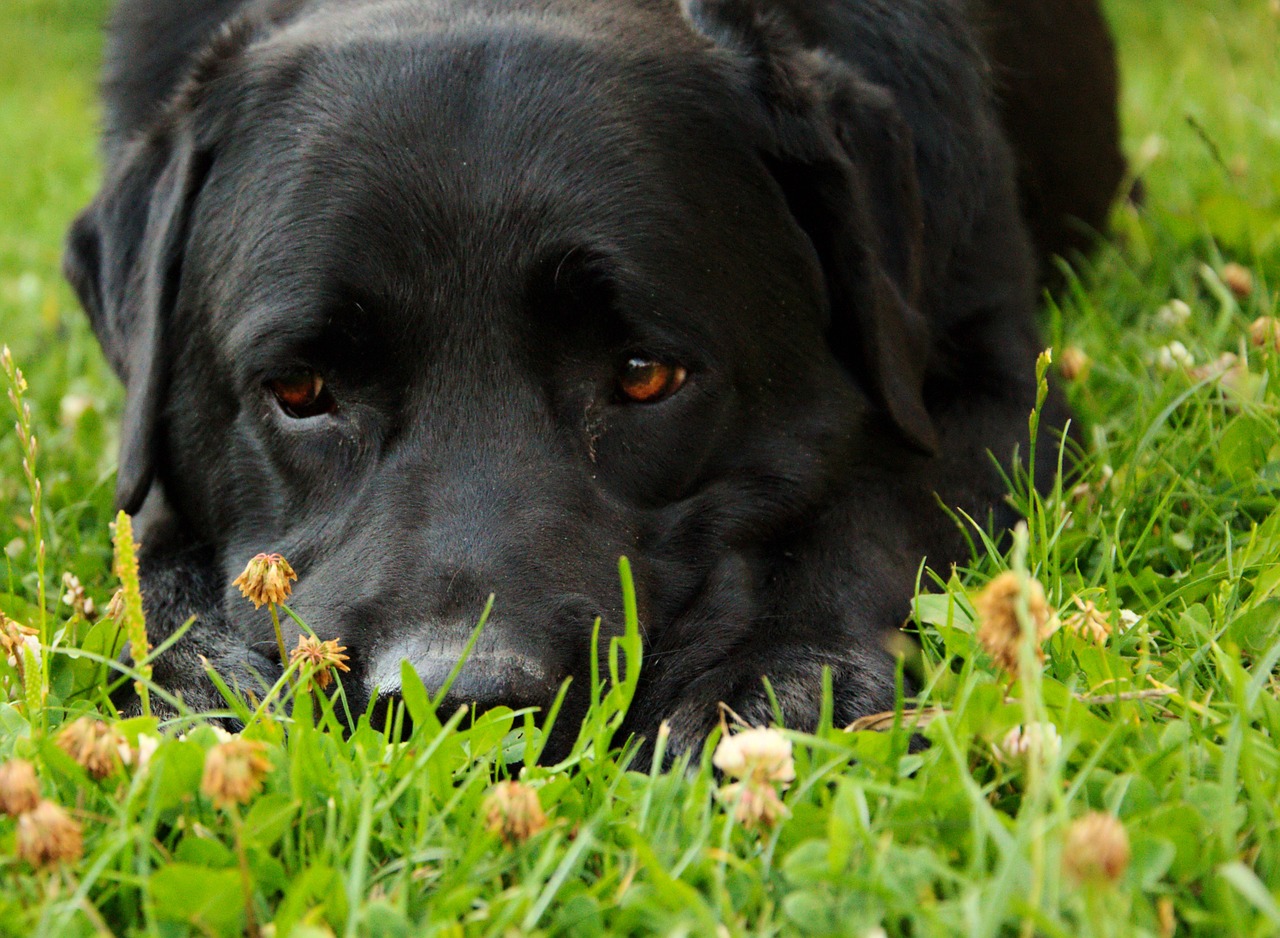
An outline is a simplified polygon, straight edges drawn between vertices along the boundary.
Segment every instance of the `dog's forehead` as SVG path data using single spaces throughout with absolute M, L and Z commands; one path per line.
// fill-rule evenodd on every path
M 588 246 L 612 255 L 621 262 L 671 273 L 663 281 L 693 283 L 722 258 L 760 269 L 750 254 L 768 242 L 775 267 L 785 238 L 758 237 L 761 232 L 789 233 L 776 192 L 751 148 L 724 126 L 714 70 L 672 61 L 670 53 L 613 47 L 575 33 L 514 27 L 503 22 L 448 33 L 379 31 L 334 43 L 305 30 L 251 52 L 259 92 L 248 134 L 226 147 L 218 202 L 223 251 L 237 257 L 222 289 L 240 293 L 213 305 L 231 319 L 265 299 L 278 308 L 314 306 L 313 290 L 327 280 L 357 281 L 386 296 L 390 307 L 431 303 L 431 290 L 518 291 L 521 271 L 559 250 Z M 279 292 L 292 288 L 301 292 L 292 305 Z

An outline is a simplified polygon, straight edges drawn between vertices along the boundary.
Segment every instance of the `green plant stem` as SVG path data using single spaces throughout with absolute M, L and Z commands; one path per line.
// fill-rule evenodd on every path
M 279 618 L 275 603 L 269 603 L 268 606 L 272 620 L 282 667 L 287 670 L 289 666 L 288 654 L 286 650 Z

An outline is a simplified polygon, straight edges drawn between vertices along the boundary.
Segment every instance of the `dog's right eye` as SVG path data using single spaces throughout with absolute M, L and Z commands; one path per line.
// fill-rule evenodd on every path
M 305 419 L 331 412 L 335 407 L 335 402 L 322 377 L 314 371 L 304 370 L 271 380 L 267 385 L 285 414 L 293 419 Z

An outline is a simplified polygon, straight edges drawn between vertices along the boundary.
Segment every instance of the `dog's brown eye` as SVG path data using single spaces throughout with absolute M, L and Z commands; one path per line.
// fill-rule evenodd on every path
M 268 386 L 284 411 L 289 416 L 298 419 L 308 418 L 330 412 L 334 406 L 333 399 L 320 375 L 311 371 L 301 371 L 268 382 Z
M 681 388 L 687 377 L 687 370 L 680 366 L 637 357 L 629 360 L 623 368 L 619 380 L 619 389 L 628 400 L 638 403 L 650 403 L 659 401 L 673 394 Z

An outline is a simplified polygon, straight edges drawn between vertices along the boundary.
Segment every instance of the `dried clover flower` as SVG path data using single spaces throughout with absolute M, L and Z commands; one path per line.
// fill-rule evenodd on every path
M 770 829 L 790 813 L 775 788 L 769 784 L 755 784 L 745 781 L 725 785 L 717 791 L 717 796 L 723 803 L 733 805 L 735 820 L 748 830 L 757 831 Z
M 1280 319 L 1269 316 L 1263 316 L 1254 320 L 1250 327 L 1249 334 L 1251 344 L 1256 347 L 1267 350 L 1280 352 Z
M 297 581 L 297 575 L 287 561 L 278 553 L 260 553 L 250 560 L 245 569 L 233 582 L 245 597 L 254 603 L 255 608 L 282 603 L 290 596 L 292 589 L 290 581 Z
M 1050 722 L 1037 722 L 1012 727 L 996 748 L 996 754 L 1002 761 L 1011 762 L 1030 755 L 1047 761 L 1056 757 L 1061 750 L 1061 738 L 1055 725 Z
M 343 653 L 347 648 L 339 644 L 337 639 L 321 641 L 313 636 L 305 635 L 299 637 L 298 644 L 290 654 L 290 662 L 302 661 L 303 665 L 314 668 L 314 680 L 320 689 L 326 689 L 333 681 L 335 669 L 345 672 L 350 670 L 345 662 L 350 658 Z
M 1130 861 L 1130 844 L 1124 825 L 1112 814 L 1101 812 L 1091 812 L 1073 822 L 1068 831 L 1062 854 L 1063 869 L 1075 883 L 1114 883 L 1122 877 Z
M 518 781 L 504 781 L 496 784 L 487 795 L 482 806 L 487 830 L 500 836 L 507 845 L 524 842 L 546 827 L 547 820 L 535 790 Z
M 0 648 L 6 656 L 10 666 L 19 666 L 23 647 L 32 648 L 34 643 L 34 650 L 38 651 L 39 647 L 36 629 L 21 624 L 9 618 L 0 611 Z
M 74 862 L 82 856 L 83 848 L 81 827 L 62 807 L 48 800 L 42 800 L 30 811 L 20 816 L 17 823 L 16 850 L 18 857 L 37 867 L 46 868 L 67 862 Z
M 1064 348 L 1061 354 L 1059 364 L 1059 371 L 1064 378 L 1069 381 L 1074 381 L 1084 375 L 1090 364 L 1090 359 L 1083 349 L 1075 345 Z
M 266 774 L 271 770 L 271 764 L 266 755 L 266 746 L 263 742 L 234 737 L 216 745 L 207 753 L 201 784 L 201 791 L 213 801 L 216 806 L 223 807 L 246 803 L 261 790 Z
M 120 764 L 120 748 L 126 745 L 119 733 L 103 721 L 87 717 L 81 717 L 64 727 L 58 734 L 55 741 L 59 747 L 96 779 L 102 779 L 113 773 Z
M 788 783 L 794 780 L 795 774 L 791 742 L 776 729 L 758 728 L 749 728 L 738 733 L 724 736 L 720 741 L 713 756 L 713 765 L 730 777 L 757 782 Z
M 1022 629 L 1017 613 L 1018 600 L 1022 596 L 1025 583 L 1027 611 L 1035 628 L 1037 640 L 1035 655 L 1039 661 L 1044 661 L 1044 652 L 1041 645 L 1060 625 L 1039 581 L 1029 578 L 1025 579 L 1012 571 L 1006 571 L 990 581 L 974 600 L 979 625 L 978 634 L 979 642 L 1001 668 L 1016 678 L 1019 670 L 1019 649 L 1023 640 Z
M 109 602 L 105 614 L 107 619 L 119 626 L 123 626 L 124 622 L 125 608 L 125 598 L 123 588 L 119 588 L 115 592 Z
M 1236 262 L 1225 264 L 1220 274 L 1222 281 L 1239 301 L 1247 300 L 1252 294 L 1254 288 L 1253 275 L 1248 268 Z
M 21 759 L 14 759 L 0 766 L 0 813 L 15 817 L 34 810 L 40 801 L 40 789 L 34 766 L 28 761 Z
M 1078 611 L 1072 613 L 1063 620 L 1063 627 L 1069 631 L 1099 645 L 1105 644 L 1111 633 L 1111 627 L 1106 614 L 1091 601 L 1082 600 L 1079 596 L 1073 596 L 1072 601 L 1077 607 Z

